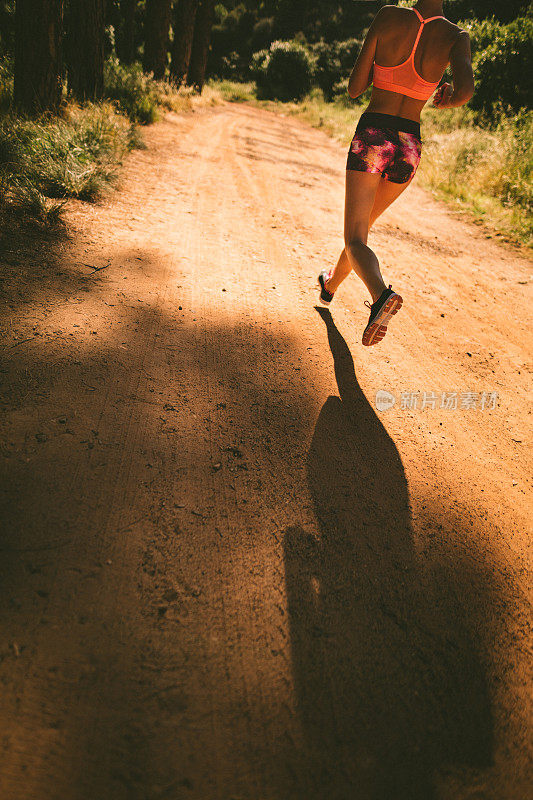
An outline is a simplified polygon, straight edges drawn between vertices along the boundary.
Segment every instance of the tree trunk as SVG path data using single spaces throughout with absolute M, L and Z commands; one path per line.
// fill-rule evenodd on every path
M 16 0 L 15 39 L 14 99 L 17 106 L 23 111 L 30 113 L 48 110 L 56 111 L 61 101 L 62 85 L 62 50 L 63 0 Z
M 190 62 L 195 26 L 195 21 L 198 5 L 198 0 L 179 0 L 175 7 L 174 20 L 174 39 L 172 49 L 172 57 L 170 70 L 173 80 L 179 84 L 186 82 Z
M 165 77 L 168 51 L 168 44 L 171 8 L 171 0 L 146 0 L 145 37 L 145 45 L 143 67 L 146 72 L 153 72 L 154 78 L 161 79 Z
M 120 60 L 126 64 L 130 64 L 134 62 L 135 58 L 135 17 L 137 4 L 137 0 L 120 0 L 120 25 L 116 43 L 117 51 Z
M 68 77 L 69 89 L 78 100 L 99 100 L 103 95 L 104 39 L 104 0 L 70 0 L 69 8 L 68 37 Z
M 205 81 L 205 75 L 213 21 L 215 0 L 200 0 L 196 17 L 193 41 L 188 74 L 188 81 L 189 85 L 193 86 L 201 92 Z

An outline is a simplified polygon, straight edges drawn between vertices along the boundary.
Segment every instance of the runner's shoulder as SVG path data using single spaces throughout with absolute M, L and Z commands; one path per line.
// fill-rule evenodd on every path
M 407 9 L 392 5 L 388 4 L 381 7 L 377 13 L 375 19 L 389 19 L 393 17 L 397 18 L 399 14 L 403 14 Z
M 456 45 L 463 45 L 470 42 L 470 36 L 468 31 L 453 23 L 448 20 L 446 20 L 448 27 L 448 32 L 450 43 L 455 46 Z
M 468 37 L 468 31 L 467 31 L 456 24 L 447 19 L 443 21 L 445 21 L 449 30 L 455 35 L 458 36 L 461 34 L 466 34 Z
M 372 24 L 372 28 L 380 28 L 389 26 L 390 24 L 394 25 L 402 15 L 403 16 L 408 9 L 392 5 L 385 5 L 380 8 L 376 15 Z
M 380 24 L 397 23 L 401 20 L 407 21 L 412 19 L 412 9 L 408 8 L 389 4 L 381 7 L 375 16 L 373 25 Z

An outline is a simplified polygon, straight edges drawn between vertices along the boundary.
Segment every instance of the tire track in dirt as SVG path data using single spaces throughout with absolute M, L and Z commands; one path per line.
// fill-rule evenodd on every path
M 237 197 L 242 201 L 242 186 L 237 186 L 232 177 L 233 171 L 231 162 L 227 162 L 227 142 L 231 140 L 235 125 L 226 129 L 224 139 L 226 158 L 220 177 L 220 182 L 225 188 L 225 194 L 224 201 L 219 210 L 219 215 L 222 214 L 219 230 L 220 239 L 224 236 L 223 232 L 230 229 L 225 222 L 231 223 L 231 205 Z M 262 698 L 259 705 L 264 708 L 267 718 L 269 713 L 267 697 L 263 696 L 262 686 L 267 686 L 270 694 L 274 676 L 272 669 L 269 674 L 256 675 L 254 680 L 255 692 L 255 706 L 258 700 L 257 691 Z M 244 327 L 238 339 L 246 356 L 247 367 L 249 367 L 249 357 L 256 357 L 258 365 L 265 361 L 264 356 L 265 349 L 260 341 L 256 356 L 248 340 L 249 335 L 248 328 Z M 252 315 L 253 310 L 253 302 L 250 298 L 250 287 L 239 277 L 239 306 L 241 315 Z M 247 633 L 255 653 L 266 650 L 266 641 L 267 631 L 254 625 L 252 630 Z M 232 478 L 235 485 L 235 499 L 239 496 L 250 496 L 247 485 L 248 470 L 242 470 L 242 478 Z M 255 717 L 255 726 L 259 725 L 259 735 L 268 740 L 269 736 L 269 726 L 261 722 L 261 709 L 259 707 Z M 263 615 L 254 610 L 254 601 L 253 594 L 249 593 L 247 600 L 249 620 L 261 619 Z M 209 218 L 216 212 L 214 208 L 209 208 L 201 214 L 199 218 Z M 257 234 L 253 222 L 250 226 L 249 236 L 253 241 Z M 252 291 L 256 303 L 257 296 L 258 282 L 254 278 Z M 246 665 L 243 663 L 244 653 L 241 657 L 240 670 L 241 674 L 247 675 Z M 249 570 L 256 570 L 257 557 L 253 557 Z M 228 386 L 222 396 L 227 400 L 232 394 Z M 206 285 L 203 274 L 200 279 L 204 290 L 212 288 Z M 235 521 L 239 520 L 239 510 L 236 505 L 234 509 Z M 235 276 L 229 274 L 229 292 Z M 246 686 L 245 695 L 250 697 L 250 688 Z M 260 659 L 254 658 L 258 668 L 261 663 Z M 224 357 L 222 351 L 218 352 L 223 363 Z M 264 467 L 260 472 L 264 483 Z M 241 375 L 241 380 L 246 380 L 244 371 Z M 224 242 L 220 241 L 220 248 L 224 247 Z M 232 588 L 231 583 L 227 588 L 231 592 Z M 256 770 L 260 775 L 260 764 Z M 243 578 L 246 574 L 246 570 L 243 570 Z M 248 653 L 245 657 L 249 660 L 250 656 Z M 207 309 L 205 314 L 210 315 Z M 230 212 L 228 217 L 225 212 Z M 238 684 L 233 690 L 238 689 Z M 232 613 L 243 613 L 240 611 Z M 231 687 L 227 687 L 230 692 Z

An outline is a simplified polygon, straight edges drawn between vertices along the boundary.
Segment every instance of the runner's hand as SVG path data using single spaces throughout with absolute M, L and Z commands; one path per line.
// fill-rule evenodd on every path
M 453 93 L 453 88 L 451 84 L 446 82 L 439 87 L 434 96 L 433 105 L 438 108 L 444 108 L 449 107 L 449 102 L 451 97 Z

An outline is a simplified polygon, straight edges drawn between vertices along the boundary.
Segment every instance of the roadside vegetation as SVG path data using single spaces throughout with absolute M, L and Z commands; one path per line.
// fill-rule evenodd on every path
M 26 213 L 38 219 L 49 222 L 57 220 L 66 199 L 72 197 L 92 201 L 99 198 L 106 187 L 116 181 L 117 169 L 124 156 L 131 148 L 139 145 L 139 138 L 133 126 L 108 103 L 86 105 L 84 109 L 72 104 L 64 108 L 60 118 L 31 120 L 8 113 L 0 120 L 0 194 L 4 207 Z
M 95 201 L 116 182 L 124 156 L 133 148 L 143 146 L 139 126 L 155 122 L 163 112 L 182 112 L 217 101 L 218 96 L 208 87 L 202 93 L 211 31 L 210 3 L 189 2 L 186 11 L 177 0 L 149 3 L 139 0 L 87 0 L 83 2 L 44 0 L 0 0 L 0 212 L 17 212 L 48 225 L 57 222 L 68 198 Z

